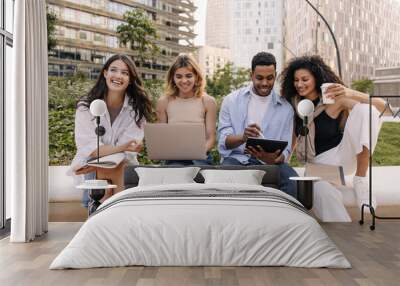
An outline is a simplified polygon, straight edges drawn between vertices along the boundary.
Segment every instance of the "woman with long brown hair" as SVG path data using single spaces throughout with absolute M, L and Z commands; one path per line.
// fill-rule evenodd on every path
M 119 186 L 113 190 L 107 190 L 105 199 L 114 193 L 123 190 L 124 185 L 123 178 L 125 163 L 137 164 L 136 154 L 142 150 L 143 128 L 146 121 L 150 119 L 152 111 L 151 100 L 145 91 L 134 62 L 127 55 L 113 55 L 106 61 L 94 86 L 89 92 L 78 101 L 75 119 L 75 140 L 77 148 L 77 153 L 71 165 L 70 173 L 78 176 L 83 174 L 86 179 L 93 178 L 96 170 L 98 179 L 106 179 Z M 89 166 L 82 168 L 90 157 L 97 156 L 97 137 L 95 133 L 96 123 L 89 109 L 90 105 L 95 99 L 101 99 L 106 103 L 107 109 L 106 113 L 100 117 L 100 125 L 104 127 L 105 133 L 100 139 L 99 155 L 104 156 L 121 152 L 125 153 L 127 160 L 119 164 L 116 168 L 108 169 Z M 84 195 L 83 204 L 87 205 L 87 196 Z

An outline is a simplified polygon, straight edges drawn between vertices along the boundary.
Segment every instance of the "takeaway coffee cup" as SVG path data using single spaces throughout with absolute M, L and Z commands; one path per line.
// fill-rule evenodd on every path
M 326 91 L 329 86 L 333 85 L 333 83 L 325 83 L 321 85 L 322 99 L 323 104 L 333 104 L 335 103 L 335 99 L 334 98 L 330 98 L 326 97 Z

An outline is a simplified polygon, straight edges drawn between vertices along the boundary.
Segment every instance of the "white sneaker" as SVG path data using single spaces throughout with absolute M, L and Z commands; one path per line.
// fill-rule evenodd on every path
M 367 177 L 363 177 L 355 176 L 353 178 L 353 187 L 355 191 L 358 206 L 361 210 L 362 205 L 365 204 L 369 204 L 369 182 Z M 373 193 L 372 194 L 371 203 L 374 208 L 375 210 L 377 206 L 376 199 Z M 369 208 L 368 207 L 364 207 L 364 212 L 369 212 Z

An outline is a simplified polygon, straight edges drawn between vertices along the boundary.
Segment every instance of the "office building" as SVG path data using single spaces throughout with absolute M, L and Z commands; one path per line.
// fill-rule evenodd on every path
M 400 15 L 400 2 L 395 0 L 376 1 L 370 0 L 355 1 L 339 0 L 311 0 L 310 2 L 320 11 L 331 27 L 337 41 L 341 58 L 342 76 L 345 83 L 350 85 L 353 80 L 373 77 L 375 68 L 400 66 L 400 25 L 399 21 Z M 303 0 L 285 1 L 285 47 L 285 58 L 289 59 L 295 55 L 299 56 L 307 54 L 320 54 L 330 66 L 337 70 L 337 58 L 334 43 L 326 25 L 312 8 Z
M 277 60 L 278 71 L 280 70 L 283 60 L 283 48 L 282 44 L 283 40 L 283 1 L 273 0 L 261 0 L 257 1 L 239 0 L 234 0 L 230 1 L 224 0 L 209 0 L 207 8 L 206 41 L 206 45 L 227 48 L 231 50 L 232 61 L 236 66 L 250 68 L 251 60 L 254 55 L 262 50 L 274 54 Z M 218 7 L 225 7 L 218 11 Z

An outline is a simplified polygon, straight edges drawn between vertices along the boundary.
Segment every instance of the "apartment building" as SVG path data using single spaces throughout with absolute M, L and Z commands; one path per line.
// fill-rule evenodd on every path
M 371 0 L 309 0 L 320 12 L 328 22 L 331 27 L 337 41 L 341 58 L 342 76 L 345 83 L 350 85 L 353 80 L 373 77 L 375 68 L 391 67 L 400 65 L 400 9 L 400 1 L 392 0 L 375 1 Z M 337 70 L 337 61 L 336 52 L 332 38 L 326 25 L 306 1 L 302 0 L 285 0 L 285 37 L 284 41 L 287 48 L 285 52 L 285 59 L 289 59 L 295 55 L 299 56 L 307 54 L 320 54 L 330 66 Z
M 83 72 L 91 78 L 96 78 L 107 58 L 116 53 L 124 53 L 133 57 L 144 79 L 162 79 L 174 58 L 181 53 L 194 51 L 194 26 L 195 22 L 193 13 L 196 9 L 192 0 L 47 0 L 49 9 L 56 14 L 58 19 L 56 29 L 57 46 L 49 55 L 49 75 L 61 76 L 70 75 L 77 71 Z M 154 23 L 158 32 L 157 44 L 160 48 L 161 53 L 154 59 L 142 64 L 138 61 L 137 52 L 121 46 L 118 40 L 116 32 L 117 27 L 123 23 L 123 14 L 127 11 L 138 8 L 145 10 L 149 17 Z
M 205 45 L 198 47 L 196 54 L 197 59 L 201 68 L 204 72 L 206 77 L 212 77 L 215 72 L 220 68 L 224 67 L 227 63 L 231 61 L 231 54 L 229 49 L 225 48 L 214 47 Z

